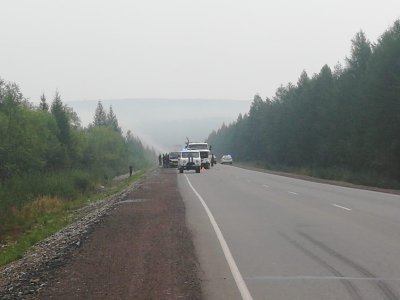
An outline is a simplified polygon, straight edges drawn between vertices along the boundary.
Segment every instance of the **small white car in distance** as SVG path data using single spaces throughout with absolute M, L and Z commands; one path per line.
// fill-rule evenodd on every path
M 181 150 L 178 159 L 178 168 L 180 173 L 183 173 L 184 170 L 194 170 L 197 172 L 195 173 L 200 173 L 201 167 L 202 161 L 201 163 L 200 151 L 198 150 Z
M 223 155 L 221 158 L 221 159 L 220 163 L 223 164 L 228 164 L 232 165 L 233 161 L 232 156 L 228 154 L 229 155 Z

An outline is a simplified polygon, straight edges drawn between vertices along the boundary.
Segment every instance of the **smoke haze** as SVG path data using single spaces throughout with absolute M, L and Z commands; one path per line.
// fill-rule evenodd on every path
M 226 100 L 214 99 L 121 99 L 117 100 L 101 100 L 105 110 L 108 111 L 110 105 L 117 116 L 120 125 L 126 134 L 129 129 L 144 142 L 149 145 L 154 147 L 157 151 L 165 152 L 175 150 L 185 143 L 187 137 L 193 141 L 204 141 L 212 130 L 217 130 L 223 123 L 228 124 L 236 119 L 240 113 L 247 113 L 250 107 L 251 101 Z M 82 125 L 86 126 L 93 121 L 95 111 L 98 101 L 74 101 L 66 104 L 73 108 L 81 119 Z

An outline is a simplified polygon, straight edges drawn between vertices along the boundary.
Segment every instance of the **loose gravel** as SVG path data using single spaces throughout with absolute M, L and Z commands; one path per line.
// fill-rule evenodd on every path
M 72 252 L 81 246 L 82 242 L 90 233 L 94 224 L 101 222 L 102 218 L 121 201 L 127 200 L 128 195 L 135 189 L 139 187 L 148 175 L 123 191 L 96 202 L 90 204 L 76 211 L 74 214 L 78 220 L 63 229 L 55 234 L 38 243 L 33 247 L 20 259 L 1 268 L 0 271 L 0 300 L 24 299 L 37 293 L 47 286 L 50 272 L 54 269 L 61 267 L 66 263 Z

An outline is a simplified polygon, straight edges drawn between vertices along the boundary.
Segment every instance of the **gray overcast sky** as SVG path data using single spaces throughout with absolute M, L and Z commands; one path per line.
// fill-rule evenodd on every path
M 18 83 L 24 95 L 37 103 L 42 91 L 51 99 L 56 89 L 60 91 L 62 98 L 67 101 L 93 99 L 157 97 L 164 98 L 205 98 L 248 99 L 258 92 L 262 97 L 273 96 L 278 85 L 296 81 L 304 68 L 310 75 L 318 71 L 326 63 L 332 67 L 350 53 L 350 41 L 361 28 L 370 40 L 375 41 L 400 15 L 400 0 L 279 0 L 275 1 L 259 0 L 145 0 L 141 1 L 131 0 L 0 0 L 0 75 L 3 79 Z

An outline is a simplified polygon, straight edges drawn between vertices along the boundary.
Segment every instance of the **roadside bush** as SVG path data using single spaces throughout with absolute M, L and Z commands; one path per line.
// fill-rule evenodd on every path
M 73 176 L 74 186 L 82 195 L 91 189 L 92 189 L 93 185 L 90 178 L 89 174 L 81 171 L 76 171 L 71 175 Z

